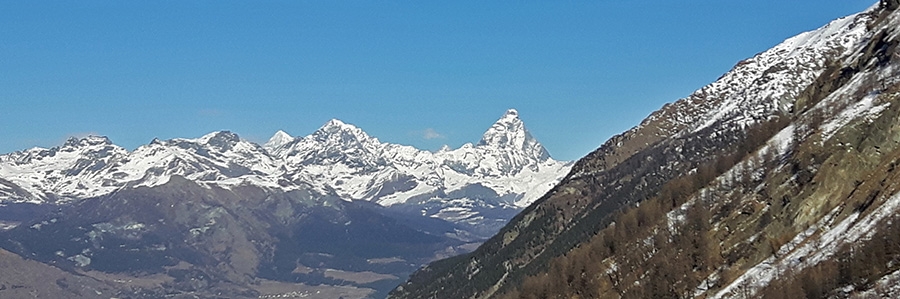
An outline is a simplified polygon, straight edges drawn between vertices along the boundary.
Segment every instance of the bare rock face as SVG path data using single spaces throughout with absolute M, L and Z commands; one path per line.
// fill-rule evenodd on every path
M 896 10 L 899 6 L 900 8 L 900 0 L 880 0 L 880 7 L 889 10 Z

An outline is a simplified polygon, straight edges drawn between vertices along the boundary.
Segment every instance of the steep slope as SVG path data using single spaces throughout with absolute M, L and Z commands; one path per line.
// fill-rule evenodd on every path
M 900 20 L 896 1 L 884 1 L 864 12 L 837 20 L 818 30 L 803 33 L 736 65 L 717 81 L 652 114 L 638 126 L 605 142 L 600 148 L 576 163 L 570 175 L 473 253 L 437 262 L 419 271 L 391 294 L 395 298 L 482 298 L 502 295 L 540 298 L 544 296 L 656 298 L 706 296 L 750 298 L 776 279 L 836 257 L 851 244 L 870 239 L 877 227 L 897 211 L 893 173 L 898 145 L 898 73 L 897 30 Z M 858 281 L 835 287 L 865 288 L 868 284 Z M 890 263 L 881 263 L 886 272 L 896 270 Z M 882 273 L 865 279 L 878 279 Z

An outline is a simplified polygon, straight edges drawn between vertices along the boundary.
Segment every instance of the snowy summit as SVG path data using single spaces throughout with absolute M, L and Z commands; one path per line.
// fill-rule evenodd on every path
M 355 126 L 336 119 L 331 120 L 309 136 L 295 137 L 279 130 L 262 146 L 240 138 L 237 134 L 226 131 L 214 132 L 196 139 L 156 140 L 131 152 L 113 144 L 105 137 L 95 136 L 69 140 L 62 146 L 49 149 L 38 148 L 0 156 L 0 177 L 8 181 L 0 191 L 0 201 L 41 203 L 53 200 L 71 201 L 108 194 L 118 189 L 165 184 L 174 175 L 201 183 L 228 188 L 239 185 L 248 184 L 288 191 L 312 187 L 322 194 L 333 194 L 348 201 L 369 201 L 385 206 L 411 205 L 429 216 L 472 225 L 484 223 L 483 211 L 500 209 L 514 212 L 532 203 L 567 174 L 571 164 L 552 159 L 544 147 L 530 134 L 514 109 L 510 109 L 487 130 L 476 145 L 468 144 L 456 149 L 445 148 L 436 153 L 407 146 L 382 142 Z

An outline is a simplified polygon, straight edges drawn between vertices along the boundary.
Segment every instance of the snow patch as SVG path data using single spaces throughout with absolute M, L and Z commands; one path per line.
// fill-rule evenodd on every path
M 754 293 L 766 286 L 774 279 L 789 270 L 797 272 L 834 256 L 841 245 L 869 239 L 876 232 L 875 225 L 900 210 L 900 193 L 891 196 L 877 209 L 860 219 L 860 212 L 855 212 L 837 224 L 833 223 L 838 212 L 841 207 L 837 207 L 815 225 L 802 232 L 786 244 L 779 248 L 777 254 L 770 257 L 750 269 L 716 294 L 711 298 L 732 298 Z
M 885 103 L 875 106 L 873 101 L 877 98 L 878 94 L 871 94 L 864 97 L 856 103 L 851 105 L 843 110 L 836 116 L 825 123 L 820 127 L 823 140 L 827 140 L 834 136 L 838 130 L 846 125 L 853 120 L 863 118 L 867 121 L 871 122 L 883 111 L 890 106 L 890 103 Z

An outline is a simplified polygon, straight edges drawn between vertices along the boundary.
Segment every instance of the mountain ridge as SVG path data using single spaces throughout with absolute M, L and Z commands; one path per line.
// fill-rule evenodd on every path
M 419 266 L 436 259 L 470 251 L 518 212 L 525 203 L 548 189 L 569 170 L 569 163 L 553 160 L 530 134 L 516 114 L 509 111 L 494 125 L 502 130 L 488 129 L 483 140 L 493 137 L 498 142 L 432 152 L 380 141 L 354 125 L 333 118 L 308 136 L 294 137 L 279 130 L 263 145 L 245 140 L 231 131 L 215 131 L 196 138 L 156 139 L 129 152 L 101 135 L 69 139 L 64 144 L 48 149 L 36 148 L 0 156 L 0 247 L 17 255 L 110 285 L 103 293 L 130 298 L 157 298 L 173 294 L 190 294 L 213 299 L 217 293 L 239 298 L 257 298 L 263 295 L 314 294 L 312 298 L 358 298 L 383 296 Z M 24 287 L 38 289 L 43 284 L 35 283 Z M 73 279 L 83 288 L 94 287 Z
M 569 164 L 554 160 L 538 141 L 532 137 L 514 109 L 510 109 L 485 133 L 478 145 L 467 144 L 459 148 L 431 152 L 408 146 L 382 142 L 353 125 L 334 118 L 309 135 L 297 138 L 279 130 L 263 145 L 248 141 L 229 131 L 217 131 L 195 138 L 156 139 L 131 151 L 115 145 L 107 137 L 90 135 L 82 138 L 70 138 L 62 145 L 48 149 L 37 148 L 0 155 L 0 177 L 18 186 L 0 189 L 0 202 L 63 202 L 104 195 L 125 187 L 161 185 L 175 175 L 206 184 L 230 187 L 248 184 L 289 191 L 311 186 L 322 194 L 336 194 L 346 200 L 370 201 L 385 206 L 408 204 L 416 206 L 428 201 L 430 216 L 456 222 L 466 222 L 473 227 L 480 223 L 486 210 L 494 208 L 516 210 L 528 204 L 548 189 L 568 171 Z M 506 219 L 499 218 L 490 220 L 500 222 Z

